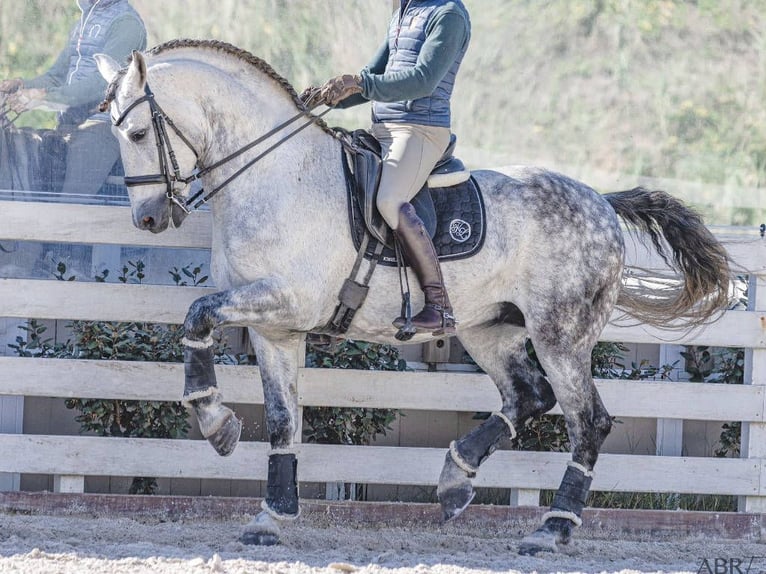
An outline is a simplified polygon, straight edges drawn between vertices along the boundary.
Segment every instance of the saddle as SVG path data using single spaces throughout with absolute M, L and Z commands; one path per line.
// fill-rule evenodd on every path
M 349 277 L 345 280 L 338 296 L 338 304 L 330 320 L 319 333 L 336 337 L 347 332 L 357 310 L 363 305 L 369 290 L 369 282 L 377 264 L 389 266 L 405 265 L 397 259 L 392 232 L 377 209 L 376 201 L 382 166 L 380 143 L 366 130 L 348 131 L 335 127 L 337 137 L 344 147 L 343 164 L 346 182 L 349 220 L 357 257 Z M 469 257 L 481 250 L 485 235 L 485 212 L 482 197 L 477 184 L 461 161 L 452 156 L 456 139 L 452 134 L 449 146 L 429 177 L 426 184 L 411 201 L 432 239 L 439 259 L 457 259 Z M 362 258 L 371 260 L 363 279 L 358 280 Z M 404 342 L 415 334 L 400 329 L 395 337 Z M 402 291 L 403 311 L 409 300 L 409 293 Z
M 485 233 L 484 205 L 479 188 L 461 160 L 453 156 L 457 138 L 452 134 L 447 149 L 432 171 L 425 185 L 410 202 L 423 222 L 433 242 L 440 260 L 466 258 L 478 252 L 483 244 Z M 334 128 L 346 152 L 344 160 L 348 198 L 348 213 L 352 236 L 357 251 L 361 248 L 365 234 L 369 233 L 371 239 L 365 246 L 365 256 L 368 260 L 379 256 L 379 263 L 390 266 L 397 264 L 392 231 L 378 211 L 376 201 L 382 166 L 380 143 L 366 130 L 347 131 L 340 128 Z

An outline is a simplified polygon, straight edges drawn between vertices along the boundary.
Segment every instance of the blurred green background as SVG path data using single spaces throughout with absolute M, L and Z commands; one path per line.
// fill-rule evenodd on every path
M 766 220 L 766 119 L 763 105 L 766 85 L 766 0 L 465 0 L 473 21 L 473 40 L 460 73 L 453 101 L 453 129 L 458 135 L 458 154 L 473 167 L 493 167 L 522 163 L 542 165 L 581 179 L 603 192 L 624 189 L 640 184 L 662 188 L 700 208 L 709 223 L 754 227 Z M 383 39 L 393 4 L 392 0 L 133 0 L 134 5 L 146 20 L 150 46 L 176 37 L 213 38 L 228 41 L 267 60 L 299 90 L 339 73 L 360 69 Z M 74 0 L 4 0 L 0 6 L 0 77 L 28 76 L 44 71 L 65 43 L 67 32 L 80 16 Z M 365 107 L 331 114 L 329 123 L 353 127 L 367 127 L 369 110 Z M 23 118 L 26 123 L 51 124 L 53 116 L 37 113 Z

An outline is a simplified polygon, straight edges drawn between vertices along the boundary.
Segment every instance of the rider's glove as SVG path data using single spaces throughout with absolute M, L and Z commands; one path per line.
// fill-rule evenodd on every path
M 11 94 L 7 100 L 7 106 L 16 113 L 20 114 L 30 109 L 40 106 L 45 100 L 46 93 L 45 89 L 39 88 L 31 88 L 29 89 L 20 89 Z
M 344 74 L 330 79 L 320 87 L 320 95 L 322 102 L 331 107 L 336 105 L 347 98 L 351 96 L 362 92 L 362 81 L 359 75 Z
M 308 109 L 310 110 L 322 104 L 323 103 L 320 92 L 321 88 L 317 86 L 308 86 L 299 96 L 299 98 Z
M 23 87 L 23 80 L 20 78 L 13 78 L 0 81 L 0 93 L 11 93 L 17 91 Z

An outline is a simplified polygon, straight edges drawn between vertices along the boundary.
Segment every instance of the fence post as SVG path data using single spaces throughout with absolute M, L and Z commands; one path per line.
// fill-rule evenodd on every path
M 523 506 L 540 506 L 540 495 L 541 491 L 538 489 L 528 489 L 512 488 L 510 491 L 510 506 L 514 507 Z
M 81 475 L 54 475 L 54 485 L 53 489 L 55 493 L 85 493 L 85 477 Z
M 681 419 L 657 419 L 657 437 L 655 450 L 655 454 L 659 456 L 681 456 L 683 451 L 683 429 L 684 421 Z M 666 365 L 670 365 L 683 360 L 681 354 L 682 346 L 675 345 L 661 344 L 659 348 L 659 362 L 658 367 L 661 368 Z M 679 366 L 678 373 L 683 373 L 683 368 Z
M 741 445 L 740 458 L 752 459 L 754 465 L 761 467 L 766 456 L 766 422 L 759 423 L 742 423 L 741 434 Z M 766 387 L 766 349 L 745 349 L 745 358 L 744 383 Z M 752 274 L 749 279 L 748 292 L 748 310 L 766 312 L 766 275 L 758 275 Z M 740 496 L 738 502 L 738 511 L 743 512 L 750 512 L 761 513 L 766 512 L 766 496 Z M 766 313 L 761 318 L 762 327 L 766 321 Z
M 17 434 L 23 433 L 23 420 L 24 400 L 24 396 L 0 396 L 0 433 Z M 20 490 L 20 473 L 0 473 L 0 491 L 16 491 Z

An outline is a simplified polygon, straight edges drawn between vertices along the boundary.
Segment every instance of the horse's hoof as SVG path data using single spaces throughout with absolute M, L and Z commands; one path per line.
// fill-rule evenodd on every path
M 525 555 L 534 556 L 542 552 L 562 553 L 567 554 L 571 553 L 575 546 L 571 544 L 572 538 L 569 531 L 559 531 L 549 526 L 546 521 L 546 525 L 544 525 L 525 537 L 522 541 L 519 548 L 519 555 Z
M 441 505 L 443 520 L 447 522 L 456 518 L 461 514 L 474 498 L 475 494 L 468 474 L 455 463 L 449 451 L 445 458 L 445 462 L 441 472 L 437 489 L 437 496 Z
M 242 428 L 242 421 L 238 419 L 234 413 L 230 411 L 227 418 L 216 432 L 207 437 L 209 442 L 220 456 L 229 456 L 235 449 L 240 439 Z
M 554 553 L 558 551 L 557 546 L 553 538 L 536 537 L 537 532 L 524 538 L 521 543 L 518 551 L 519 555 L 528 556 L 535 556 L 542 552 L 550 552 Z
M 446 523 L 458 517 L 468 506 L 475 496 L 475 493 L 470 484 L 443 492 L 439 496 L 439 501 L 441 506 L 443 521 Z
M 245 527 L 239 539 L 243 544 L 252 545 L 269 546 L 278 544 L 280 540 L 280 529 L 275 519 L 270 516 L 267 512 L 259 512 Z
M 245 532 L 239 537 L 240 542 L 247 545 L 270 546 L 279 544 L 279 536 L 275 534 L 266 532 Z

